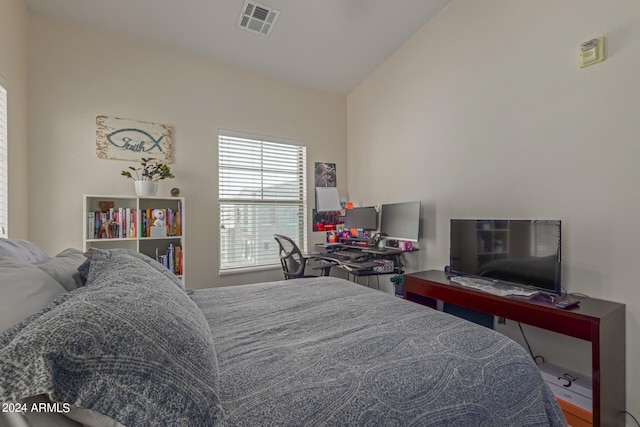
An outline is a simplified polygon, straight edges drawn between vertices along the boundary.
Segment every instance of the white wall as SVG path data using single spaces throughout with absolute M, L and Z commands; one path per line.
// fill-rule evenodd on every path
M 28 206 L 28 169 L 27 165 L 28 151 L 27 102 L 27 59 L 29 15 L 23 0 L 0 0 L 0 74 L 6 79 L 8 98 L 8 138 L 9 212 L 9 238 L 29 239 L 27 218 Z
M 627 409 L 640 416 L 640 232 L 640 119 L 640 86 L 637 81 L 640 63 L 640 3 L 635 0 L 549 0 L 527 1 L 499 0 L 454 0 L 348 96 L 348 153 L 349 195 L 365 204 L 418 199 L 424 204 L 421 251 L 411 255 L 408 270 L 441 269 L 448 263 L 449 219 L 454 217 L 521 218 L 558 218 L 563 220 L 563 281 L 567 290 L 627 304 Z M 528 327 L 534 349 L 553 361 L 585 370 L 590 366 L 589 347 L 577 341 L 568 350 L 556 352 L 552 347 L 565 345 L 563 340 Z M 577 65 L 579 43 L 598 36 L 606 36 L 607 57 L 604 62 L 581 70 Z M 393 180 L 374 173 L 381 168 L 393 174 Z
M 348 145 L 349 195 L 366 203 L 421 199 L 424 208 L 421 251 L 411 255 L 409 270 L 442 269 L 448 262 L 449 218 L 558 218 L 563 220 L 563 281 L 567 290 L 627 304 L 627 409 L 640 416 L 640 286 L 640 198 L 637 193 L 640 180 L 640 86 L 637 79 L 640 66 L 640 3 L 634 0 L 548 0 L 532 1 L 490 0 L 482 1 L 454 0 L 348 96 Z M 533 338 L 533 348 L 553 361 L 586 371 L 591 364 L 585 342 L 574 342 L 570 350 L 554 351 L 553 346 L 565 343 L 557 337 L 527 328 Z M 598 36 L 606 36 L 607 56 L 605 62 L 582 69 L 577 66 L 579 43 Z M 380 168 L 393 171 L 393 179 L 382 178 L 374 172 Z
M 186 198 L 186 264 L 187 285 L 193 288 L 282 279 L 281 270 L 249 274 L 218 277 L 218 206 L 217 133 L 219 128 L 300 141 L 308 146 L 310 210 L 314 202 L 312 164 L 316 161 L 337 163 L 339 184 L 346 189 L 346 97 L 326 93 L 265 78 L 164 48 L 139 44 L 53 21 L 39 16 L 30 18 L 29 73 L 29 129 L 30 133 L 29 178 L 29 237 L 53 254 L 67 247 L 82 247 L 82 194 L 134 195 L 133 182 L 120 176 L 120 171 L 129 166 L 129 162 L 97 159 L 95 147 L 97 114 L 171 124 L 173 128 L 175 161 L 171 166 L 177 178 L 161 182 L 159 195 L 168 195 L 170 187 L 179 187 Z

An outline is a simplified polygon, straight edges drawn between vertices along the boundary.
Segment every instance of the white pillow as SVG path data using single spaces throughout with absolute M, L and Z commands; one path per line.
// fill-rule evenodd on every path
M 0 262 L 0 307 L 0 333 L 45 307 L 58 296 L 66 292 L 64 288 L 51 276 L 34 266 L 3 258 Z

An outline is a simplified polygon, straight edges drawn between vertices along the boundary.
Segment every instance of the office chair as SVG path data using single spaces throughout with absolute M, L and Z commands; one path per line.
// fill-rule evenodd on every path
M 290 238 L 286 236 L 278 234 L 274 234 L 273 237 L 278 242 L 280 259 L 285 279 L 298 278 L 318 277 L 313 275 L 304 275 L 307 260 L 312 257 L 304 256 L 295 242 Z M 324 276 L 328 275 L 332 264 L 326 264 L 318 267 L 321 271 L 321 275 Z

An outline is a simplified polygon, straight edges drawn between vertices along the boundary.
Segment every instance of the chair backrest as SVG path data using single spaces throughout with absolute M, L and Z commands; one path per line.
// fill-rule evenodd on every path
M 278 242 L 280 259 L 285 279 L 303 277 L 306 261 L 299 248 L 293 240 L 286 236 L 278 234 L 274 234 L 273 237 Z

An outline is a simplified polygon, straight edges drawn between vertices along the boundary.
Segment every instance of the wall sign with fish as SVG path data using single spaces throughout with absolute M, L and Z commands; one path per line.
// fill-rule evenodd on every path
M 96 116 L 97 130 L 96 149 L 98 158 L 137 161 L 150 157 L 155 158 L 164 163 L 172 163 L 172 130 L 170 125 L 139 121 L 127 119 L 103 116 Z

